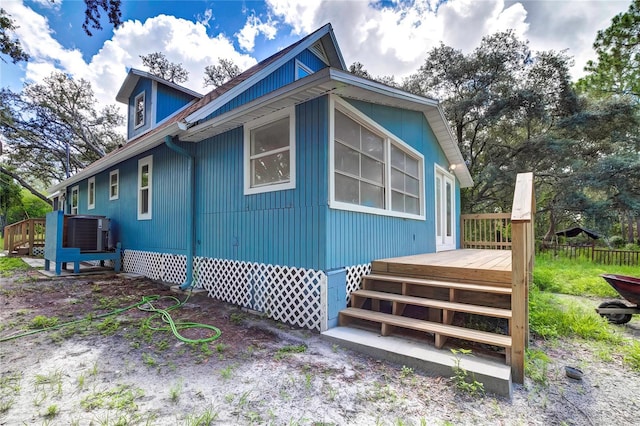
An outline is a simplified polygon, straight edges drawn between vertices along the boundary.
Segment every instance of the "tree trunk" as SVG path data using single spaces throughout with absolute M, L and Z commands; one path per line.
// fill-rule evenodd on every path
M 544 241 L 545 245 L 551 241 L 555 234 L 556 225 L 555 220 L 555 216 L 552 207 L 549 211 L 549 226 L 547 231 L 543 238 L 543 243 Z
M 634 225 L 633 216 L 631 212 L 629 212 L 627 217 L 628 219 L 628 243 L 633 243 L 634 241 Z
M 639 244 L 640 244 L 640 217 L 636 217 L 636 224 L 637 238 L 636 243 Z
M 51 203 L 51 200 L 46 197 L 33 187 L 27 182 L 18 175 L 0 166 L 0 172 L 7 175 L 11 177 L 17 181 L 25 188 L 31 192 L 31 193 L 45 202 L 49 204 Z

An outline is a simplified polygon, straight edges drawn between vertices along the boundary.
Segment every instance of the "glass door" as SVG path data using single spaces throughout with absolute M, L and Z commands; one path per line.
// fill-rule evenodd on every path
M 454 183 L 453 176 L 441 169 L 437 168 L 435 179 L 435 194 L 436 198 L 435 202 L 436 250 L 439 251 L 456 249 L 455 238 L 455 214 Z

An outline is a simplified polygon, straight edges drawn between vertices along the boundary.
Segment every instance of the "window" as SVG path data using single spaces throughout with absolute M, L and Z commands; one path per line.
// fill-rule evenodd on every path
M 117 200 L 119 197 L 119 170 L 117 169 L 112 171 L 111 170 L 109 177 L 109 199 L 112 200 Z
M 152 168 L 153 156 L 148 156 L 138 160 L 138 220 L 148 220 L 152 218 Z
M 244 135 L 245 143 L 245 194 L 250 194 L 295 188 L 295 128 L 294 107 L 259 119 L 245 125 Z
M 332 164 L 331 207 L 340 209 L 411 218 L 424 218 L 424 161 L 422 155 L 350 105 L 334 97 L 333 124 L 333 140 L 331 152 Z
M 87 191 L 88 193 L 87 199 L 88 201 L 88 209 L 90 210 L 95 208 L 95 176 L 88 179 Z
M 297 60 L 295 62 L 295 80 L 297 80 L 307 76 L 313 74 L 313 71 L 308 67 L 301 62 Z
M 70 211 L 70 214 L 78 214 L 79 194 L 79 188 L 80 187 L 76 186 L 71 189 Z
M 144 125 L 145 121 L 145 96 L 144 91 L 135 97 L 134 102 L 134 128 L 138 128 Z

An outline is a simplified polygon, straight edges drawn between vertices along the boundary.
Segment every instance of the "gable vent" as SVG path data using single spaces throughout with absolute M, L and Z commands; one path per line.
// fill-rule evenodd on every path
M 309 48 L 310 51 L 322 60 L 325 64 L 329 65 L 329 61 L 326 54 L 321 42 L 319 41 L 313 45 Z

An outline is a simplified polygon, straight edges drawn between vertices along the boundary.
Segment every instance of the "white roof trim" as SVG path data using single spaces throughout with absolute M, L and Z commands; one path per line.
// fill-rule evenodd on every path
M 187 88 L 163 79 L 147 72 L 131 68 L 116 96 L 116 101 L 123 103 L 128 103 L 129 97 L 138 81 L 142 77 L 147 78 L 153 81 L 158 82 L 174 89 L 192 96 L 198 99 L 202 98 L 204 95 Z

